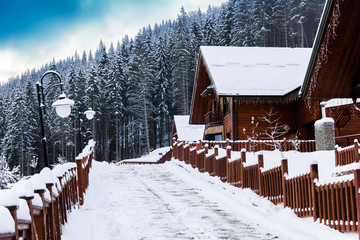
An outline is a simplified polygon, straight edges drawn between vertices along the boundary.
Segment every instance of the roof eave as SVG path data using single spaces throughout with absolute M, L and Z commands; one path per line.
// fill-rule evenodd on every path
M 308 67 L 306 73 L 304 81 L 300 89 L 299 96 L 304 99 L 306 96 L 307 89 L 310 81 L 314 65 L 315 65 L 316 58 L 318 54 L 322 39 L 323 34 L 325 29 L 328 17 L 332 6 L 333 0 L 327 0 L 326 4 L 325 4 L 321 20 L 316 36 L 313 48 Z

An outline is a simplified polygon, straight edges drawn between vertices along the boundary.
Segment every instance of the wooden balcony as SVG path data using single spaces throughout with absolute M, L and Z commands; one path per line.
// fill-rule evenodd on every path
M 207 128 L 211 126 L 217 125 L 221 125 L 223 124 L 223 120 L 224 116 L 223 112 L 219 111 L 211 111 L 204 115 L 204 118 L 205 128 Z

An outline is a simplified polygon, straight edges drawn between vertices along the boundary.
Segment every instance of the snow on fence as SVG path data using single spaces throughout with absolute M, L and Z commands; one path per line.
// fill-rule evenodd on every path
M 286 207 L 291 208 L 300 217 L 313 216 L 314 220 L 329 226 L 343 232 L 360 232 L 359 222 L 360 210 L 360 170 L 352 170 L 360 167 L 356 165 L 343 167 L 342 172 L 338 173 L 339 177 L 333 177 L 331 182 L 321 184 L 318 180 L 318 166 L 316 162 L 311 164 L 309 173 L 294 177 L 288 177 L 288 163 L 287 159 L 281 159 L 281 165 L 267 170 L 264 169 L 264 159 L 262 154 L 257 154 L 257 164 L 246 164 L 246 148 L 242 148 L 240 157 L 231 157 L 231 141 L 219 142 L 219 146 L 214 142 L 198 142 L 189 144 L 189 155 L 182 155 L 182 161 L 189 162 L 193 167 L 210 174 L 237 187 L 249 188 L 261 196 L 266 197 L 275 204 L 281 203 Z M 183 144 L 173 143 L 177 148 L 176 152 L 183 152 Z M 357 142 L 355 146 L 339 151 L 348 152 L 352 149 L 355 149 Z M 309 150 L 311 145 L 304 144 L 305 150 Z M 217 147 L 227 148 L 225 154 L 223 149 Z M 358 153 L 358 150 L 351 150 L 352 151 Z M 180 159 L 175 154 L 174 158 Z M 352 156 L 350 153 L 345 156 Z
M 286 176 L 283 182 L 284 196 L 283 203 L 284 201 L 284 207 L 289 207 L 294 210 L 294 211 L 299 217 L 303 217 L 312 216 L 314 211 L 314 202 L 316 199 L 314 198 L 315 192 L 315 184 L 314 180 L 318 178 L 318 167 L 316 163 L 310 165 L 310 173 L 304 174 L 300 176 L 293 178 L 287 178 Z M 287 161 L 284 161 L 283 165 L 285 177 L 287 174 Z
M 227 172 L 226 177 L 227 175 L 227 182 L 237 187 L 241 187 L 242 186 L 241 171 L 242 173 L 241 169 L 243 165 L 242 166 L 241 158 L 231 161 L 227 161 L 227 167 L 226 165 Z
M 172 148 L 169 148 L 171 149 L 164 154 L 160 153 L 158 154 L 162 156 L 161 157 L 158 162 L 160 164 L 167 162 L 165 161 L 170 161 L 172 157 Z
M 283 158 L 281 166 L 276 167 L 266 171 L 261 171 L 262 166 L 263 168 L 263 162 L 261 167 L 258 163 L 259 173 L 259 181 L 260 189 L 259 194 L 262 196 L 266 197 L 272 202 L 275 204 L 282 203 L 283 201 L 284 196 L 283 191 L 283 187 L 284 173 L 288 171 L 287 170 L 284 163 L 284 159 Z
M 81 190 L 86 188 L 84 179 L 88 179 L 88 172 L 86 168 L 90 168 L 93 154 L 94 141 L 89 141 L 88 145 L 84 150 L 82 154 L 82 162 L 80 168 L 74 163 L 67 163 L 55 166 L 53 170 L 45 168 L 38 174 L 36 174 L 26 180 L 21 180 L 13 185 L 12 189 L 0 190 L 0 239 L 37 239 L 41 240 L 46 239 L 61 239 L 61 225 L 64 225 L 67 220 L 67 215 L 79 201 L 79 194 Z
M 343 232 L 359 232 L 360 202 L 359 190 L 360 176 L 360 169 L 357 169 L 350 175 L 351 179 L 343 179 L 333 183 L 317 183 L 314 192 L 314 208 L 313 215 L 315 220 L 319 219 L 320 223 L 322 223 Z
M 262 163 L 259 159 L 258 164 L 245 167 L 243 163 L 246 163 L 246 152 L 244 148 L 241 152 L 241 159 L 240 172 L 241 172 L 240 176 L 241 187 L 244 188 L 249 188 L 258 193 L 259 191 L 259 178 L 260 174 L 259 171 L 259 167 L 262 167 L 261 163 Z M 258 155 L 261 156 L 261 160 L 262 159 L 262 155 Z
M 359 144 L 357 139 L 354 140 L 354 145 L 347 147 L 343 148 L 336 146 L 335 149 L 335 162 L 336 166 L 340 166 L 350 164 L 355 162 L 359 162 L 360 158 L 359 149 Z
M 83 150 L 75 159 L 77 167 L 78 173 L 78 184 L 79 204 L 83 206 L 84 200 L 84 195 L 89 184 L 89 174 L 92 163 L 94 151 L 93 152 L 94 145 L 95 147 L 94 141 L 90 140 L 89 143 Z
M 220 178 L 223 182 L 226 182 L 226 176 L 227 178 L 226 171 L 226 166 L 227 158 L 228 160 L 231 156 L 231 147 L 228 147 L 226 150 L 226 156 L 219 156 L 215 157 L 215 159 L 213 163 L 214 171 L 214 176 L 216 176 Z
M 230 145 L 234 151 L 241 151 L 241 149 L 245 149 L 249 152 L 255 152 L 265 150 L 273 151 L 275 144 L 281 147 L 282 151 L 287 151 L 296 150 L 300 152 L 311 152 L 315 151 L 315 140 L 288 140 L 285 138 L 282 140 L 274 140 L 276 141 L 268 140 L 238 140 L 234 141 L 230 140 L 222 141 L 201 141 L 202 147 L 205 147 L 202 145 L 208 144 L 210 149 L 214 147 L 214 146 L 218 146 L 222 148 L 225 148 Z

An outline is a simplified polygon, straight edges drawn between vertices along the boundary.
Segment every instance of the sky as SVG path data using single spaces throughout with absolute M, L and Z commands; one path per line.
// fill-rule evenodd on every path
M 206 11 L 209 5 L 214 6 L 219 6 L 227 0 L 97 0 L 13 0 L 0 0 L 0 82 L 5 82 L 11 77 L 19 75 L 29 69 L 38 68 L 54 59 L 58 61 L 74 54 L 76 50 L 80 54 L 84 51 L 95 50 L 101 39 L 108 46 L 113 42 L 121 41 L 126 34 L 133 38 L 141 28 L 150 25 L 169 19 L 176 19 L 182 5 L 187 12 L 197 10 Z

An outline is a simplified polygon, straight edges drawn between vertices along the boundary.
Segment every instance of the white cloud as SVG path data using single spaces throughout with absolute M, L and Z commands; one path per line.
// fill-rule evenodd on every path
M 54 58 L 57 60 L 63 59 L 74 54 L 76 50 L 81 54 L 84 50 L 88 52 L 91 48 L 92 52 L 97 48 L 100 38 L 109 46 L 111 41 L 115 43 L 123 38 L 126 34 L 132 37 L 144 26 L 153 25 L 167 19 L 176 19 L 182 5 L 186 11 L 196 10 L 199 8 L 204 12 L 209 5 L 218 6 L 222 4 L 226 0 L 183 0 L 181 1 L 163 1 L 163 4 L 159 6 L 159 2 L 144 6 L 140 4 L 132 5 L 130 9 L 123 5 L 112 6 L 107 16 L 101 19 L 95 19 L 84 22 L 79 22 L 71 26 L 67 26 L 61 30 L 58 29 L 55 35 L 50 39 L 43 40 L 39 39 L 37 43 L 28 44 L 32 47 L 22 50 L 12 47 L 7 47 L 0 50 L 0 82 L 6 82 L 9 77 L 19 75 L 28 69 L 37 68 L 50 61 Z

